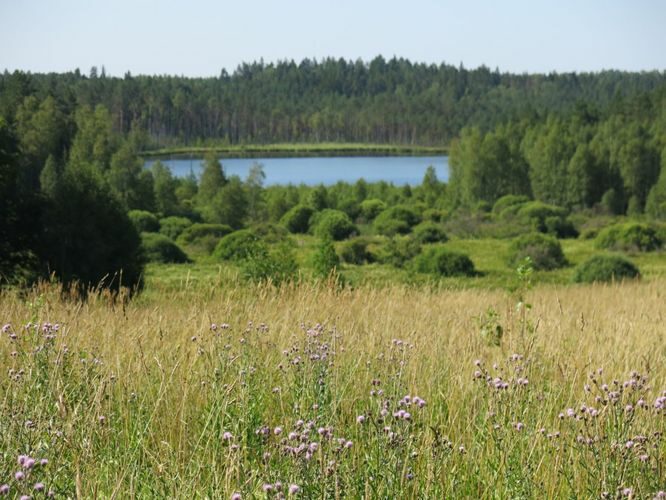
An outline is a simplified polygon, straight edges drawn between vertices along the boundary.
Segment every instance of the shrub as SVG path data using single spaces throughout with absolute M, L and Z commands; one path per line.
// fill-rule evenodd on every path
M 396 234 L 406 234 L 412 227 L 420 222 L 420 217 L 412 208 L 399 205 L 387 209 L 380 213 L 374 221 L 373 225 L 377 233 L 388 236 L 392 236 Z
M 368 246 L 369 242 L 367 238 L 361 237 L 357 237 L 343 243 L 340 248 L 339 253 L 342 260 L 347 263 L 360 265 L 374 261 L 372 254 L 368 250 Z
M 287 243 L 291 243 L 288 230 L 284 227 L 280 225 L 269 223 L 260 223 L 251 227 L 251 230 L 255 235 L 268 244 Z
M 626 251 L 638 251 L 645 252 L 657 250 L 662 246 L 663 242 L 659 237 L 656 230 L 646 224 L 629 222 L 631 223 L 617 224 L 607 227 L 600 231 L 595 241 L 595 245 L 599 248 Z
M 218 259 L 223 260 L 239 261 L 255 255 L 262 255 L 266 253 L 266 246 L 255 233 L 249 230 L 238 230 L 223 237 L 218 243 L 213 252 L 213 256 Z
M 375 219 L 379 214 L 387 208 L 387 206 L 385 202 L 379 199 L 367 199 L 360 203 L 360 213 L 363 218 L 367 221 L 371 221 Z
M 443 243 L 449 240 L 441 225 L 427 221 L 419 224 L 413 229 L 413 235 L 416 240 L 422 243 Z
M 241 269 L 244 277 L 251 281 L 264 282 L 269 281 L 276 286 L 286 282 L 295 280 L 298 276 L 298 266 L 292 250 L 288 245 L 282 244 L 270 249 L 265 245 L 261 243 L 252 247 L 253 251 L 248 253 L 241 261 Z
M 528 256 L 531 259 L 534 269 L 541 270 L 549 270 L 564 267 L 567 263 L 560 244 L 556 238 L 539 233 L 530 233 L 518 237 L 512 242 L 509 252 L 509 265 L 514 267 Z
M 422 247 L 420 243 L 414 239 L 409 237 L 396 237 L 390 239 L 385 246 L 379 249 L 377 258 L 380 262 L 398 267 L 404 267 L 405 264 L 421 252 Z
M 158 232 L 160 227 L 157 217 L 153 213 L 142 210 L 130 210 L 127 214 L 139 233 L 146 232 Z
M 146 260 L 150 262 L 173 263 L 185 263 L 191 261 L 188 257 L 178 245 L 173 240 L 162 234 L 144 232 L 141 234 L 142 246 Z
M 185 217 L 173 216 L 162 218 L 159 222 L 160 227 L 159 232 L 175 241 L 181 234 L 186 229 L 193 225 L 193 222 L 189 219 Z
M 347 198 L 339 201 L 337 205 L 337 209 L 347 214 L 352 220 L 356 220 L 361 213 L 359 203 L 354 199 Z
M 578 236 L 578 232 L 571 221 L 567 218 L 566 218 L 555 216 L 547 217 L 544 221 L 545 230 L 548 234 L 552 234 L 558 238 L 575 238 Z
M 494 204 L 492 210 L 495 214 L 501 214 L 506 208 L 511 207 L 516 207 L 518 210 L 520 206 L 530 201 L 529 197 L 522 195 L 516 195 L 510 194 L 500 197 Z
M 183 244 L 200 244 L 202 240 L 211 239 L 217 240 L 231 233 L 233 230 L 230 226 L 223 224 L 194 223 L 182 232 L 178 239 L 178 243 Z
M 317 250 L 314 254 L 312 260 L 315 276 L 321 278 L 328 278 L 333 273 L 337 273 L 337 268 L 340 263 L 340 259 L 335 251 L 332 240 L 325 238 L 322 241 Z
M 520 206 L 517 212 L 517 215 L 531 224 L 534 229 L 540 232 L 547 232 L 546 221 L 547 218 L 555 217 L 563 219 L 567 214 L 566 209 L 553 205 L 546 204 L 539 201 L 531 201 Z
M 606 282 L 626 280 L 640 277 L 639 269 L 630 261 L 620 256 L 600 255 L 596 255 L 576 267 L 572 282 L 579 283 Z
M 341 211 L 330 209 L 326 209 L 314 215 L 312 222 L 312 226 L 316 235 L 321 238 L 330 238 L 335 241 L 344 239 L 358 230 L 351 220 L 348 215 Z
M 286 212 L 281 219 L 281 224 L 285 226 L 290 233 L 307 233 L 310 225 L 310 220 L 314 212 L 313 208 L 305 205 L 296 205 Z
M 424 210 L 421 218 L 425 221 L 439 222 L 443 222 L 448 216 L 447 212 L 433 208 Z
M 419 272 L 445 277 L 452 276 L 471 276 L 475 275 L 475 271 L 474 264 L 467 255 L 450 251 L 442 247 L 431 247 L 418 256 L 414 260 L 414 267 Z

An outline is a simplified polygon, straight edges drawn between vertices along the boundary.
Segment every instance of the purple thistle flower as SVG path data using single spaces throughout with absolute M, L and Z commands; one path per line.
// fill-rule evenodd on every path
M 232 440 L 233 439 L 233 435 L 228 431 L 225 431 L 222 436 L 223 440 L 228 441 Z
M 36 462 L 37 461 L 33 458 L 30 457 L 26 458 L 23 464 L 23 467 L 27 469 L 32 469 L 34 466 Z
M 17 481 L 21 481 L 25 478 L 25 474 L 21 471 L 17 471 L 14 476 Z
M 265 483 L 262 487 L 263 491 L 265 492 L 269 492 L 273 490 L 273 485 L 269 483 Z
M 45 487 L 44 483 L 38 482 L 39 483 L 35 483 L 33 487 L 35 491 L 42 491 L 46 488 Z
M 300 491 L 300 487 L 298 485 L 294 484 L 290 484 L 289 489 L 289 491 L 288 489 L 290 495 L 294 495 L 298 493 Z
M 27 458 L 29 458 L 28 456 L 24 455 L 19 455 L 18 458 L 18 465 L 23 466 Z
M 633 492 L 632 488 L 627 488 L 629 487 L 622 489 L 622 495 L 625 496 L 631 496 Z
M 359 415 L 358 417 L 357 415 L 356 422 L 359 424 L 363 424 L 365 422 L 366 418 L 364 415 Z
M 2 495 L 6 495 L 9 493 L 10 489 L 9 485 L 7 484 L 2 484 L 0 487 L 0 494 Z
M 518 431 L 520 431 L 524 428 L 524 424 L 521 422 L 517 422 L 515 425 L 515 429 Z
M 241 500 L 241 494 L 237 492 L 234 492 L 231 496 L 231 500 Z
M 276 436 L 282 434 L 283 430 L 282 427 L 278 426 L 274 428 L 274 433 Z
M 47 464 L 49 463 L 48 459 L 44 458 L 43 457 L 40 461 L 40 465 L 43 466 L 49 465 Z

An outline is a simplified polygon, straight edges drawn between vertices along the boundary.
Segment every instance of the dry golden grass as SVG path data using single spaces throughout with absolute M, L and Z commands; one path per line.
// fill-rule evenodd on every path
M 540 286 L 526 293 L 531 309 L 517 308 L 516 297 L 501 291 L 468 290 L 438 291 L 397 286 L 380 289 L 341 290 L 324 286 L 260 287 L 211 290 L 184 290 L 138 298 L 123 305 L 98 295 L 85 302 L 65 302 L 54 288 L 43 288 L 24 298 L 9 293 L 0 297 L 0 320 L 18 327 L 30 321 L 61 323 L 55 353 L 65 344 L 74 355 L 103 361 L 94 375 L 75 370 L 90 392 L 79 402 L 66 377 L 51 367 L 44 399 L 38 403 L 28 390 L 5 381 L 0 386 L 3 417 L 37 408 L 37 414 L 21 415 L 42 424 L 47 419 L 72 441 L 50 447 L 61 450 L 62 469 L 50 479 L 63 494 L 136 496 L 191 495 L 227 496 L 241 490 L 245 496 L 259 494 L 261 482 L 271 480 L 272 469 L 259 467 L 249 451 L 239 461 L 215 440 L 224 426 L 236 435 L 253 434 L 256 422 L 288 426 L 316 399 L 311 392 L 296 393 L 294 388 L 314 371 L 291 372 L 282 350 L 304 345 L 301 325 L 322 324 L 338 333 L 329 337 L 337 356 L 327 371 L 328 407 L 318 411 L 320 425 L 331 423 L 355 438 L 354 453 L 345 466 L 359 477 L 346 485 L 348 495 L 386 496 L 519 496 L 599 494 L 611 480 L 592 480 L 578 468 L 565 468 L 569 447 L 547 455 L 548 445 L 538 442 L 537 428 L 556 429 L 559 412 L 582 401 L 589 373 L 603 367 L 605 378 L 625 380 L 633 369 L 649 377 L 652 397 L 666 389 L 666 280 L 589 286 Z M 415 482 L 385 483 L 376 490 L 362 469 L 377 466 L 363 449 L 373 438 L 356 434 L 355 415 L 372 411 L 368 395 L 372 379 L 379 378 L 390 397 L 416 393 L 429 402 L 419 420 L 424 426 L 411 435 L 417 451 L 434 449 L 438 431 L 451 441 L 454 450 L 463 445 L 468 453 L 441 460 L 428 452 L 414 459 Z M 508 376 L 507 360 L 513 352 L 526 356 L 533 396 L 508 404 L 511 418 L 523 415 L 530 437 L 519 442 L 520 453 L 495 448 L 484 426 L 485 413 L 494 403 L 483 383 L 473 380 L 476 358 L 488 369 L 497 362 Z M 17 427 L 5 426 L 0 443 L 6 455 L 0 473 L 10 474 L 13 454 L 38 449 L 39 440 L 15 435 Z M 481 320 L 491 307 L 498 313 L 493 321 L 505 330 L 499 346 L 489 344 L 481 334 Z M 273 470 L 306 488 L 310 476 L 280 462 Z M 9 356 L 14 346 L 3 338 L 0 342 L 0 362 L 18 369 L 29 360 Z M 223 417 L 216 435 L 211 434 L 212 408 Z M 306 489 L 308 496 L 336 496 L 333 489 Z M 511 474 L 531 476 L 528 487 L 512 484 Z M 216 338 L 209 326 L 225 322 L 232 326 Z M 247 387 L 244 376 L 246 370 L 257 370 L 256 385 Z M 487 471 L 475 463 L 483 460 L 500 465 Z M 394 338 L 414 347 L 395 351 Z M 642 485 L 627 484 L 645 495 L 655 494 Z M 406 460 L 398 449 L 395 462 L 406 470 Z M 98 420 L 104 414 L 112 423 L 101 429 Z M 655 460 L 664 456 L 663 440 L 655 452 Z M 664 426 L 663 419 L 644 422 L 648 425 Z M 23 405 L 7 406 L 24 396 Z M 247 437 L 240 446 L 251 447 Z

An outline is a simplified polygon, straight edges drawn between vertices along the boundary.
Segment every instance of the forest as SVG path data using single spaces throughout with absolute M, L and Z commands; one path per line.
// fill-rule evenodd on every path
M 29 283 L 49 277 L 81 287 L 141 288 L 146 261 L 183 262 L 196 258 L 274 263 L 274 269 L 250 270 L 251 276 L 275 279 L 294 275 L 295 259 L 290 257 L 289 234 L 313 234 L 322 245 L 315 270 L 325 276 L 342 260 L 351 264 L 374 262 L 428 272 L 436 252 L 421 245 L 446 241 L 449 236 L 511 238 L 534 231 L 567 238 L 585 231 L 588 219 L 630 217 L 652 224 L 646 231 L 662 245 L 660 221 L 666 217 L 666 75 L 660 72 L 527 75 L 503 74 L 483 67 L 473 70 L 377 58 L 368 63 L 337 60 L 243 64 L 233 73 L 205 79 L 164 76 L 111 77 L 93 67 L 87 77 L 78 71 L 65 74 L 4 73 L 0 78 L 0 279 L 3 284 Z M 215 145 L 285 143 L 296 141 L 444 145 L 450 149 L 451 181 L 445 185 L 429 169 L 419 187 L 360 182 L 327 186 L 263 186 L 262 165 L 255 165 L 246 179 L 226 175 L 214 151 Z M 165 146 L 211 146 L 201 177 L 177 178 L 160 162 L 145 170 L 142 154 Z M 224 246 L 236 238 L 235 246 L 253 250 L 239 256 Z

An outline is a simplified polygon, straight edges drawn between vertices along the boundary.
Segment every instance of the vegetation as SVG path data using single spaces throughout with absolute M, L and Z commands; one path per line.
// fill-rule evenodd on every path
M 544 270 L 549 270 L 558 268 L 567 265 L 567 261 L 563 253 L 562 248 L 558 240 L 553 237 L 539 233 L 530 233 L 518 237 L 512 243 L 509 250 L 509 265 L 514 267 L 527 258 L 529 258 L 532 265 L 535 269 Z
M 171 263 L 183 263 L 191 261 L 179 246 L 169 238 L 163 235 L 155 233 L 142 233 L 141 237 L 143 250 L 146 260 L 150 262 Z
M 657 234 L 655 229 L 645 224 L 636 223 L 630 222 L 631 223 L 618 224 L 607 227 L 600 231 L 596 239 L 596 243 L 597 247 L 610 250 L 633 251 L 653 251 L 661 248 L 663 243 Z
M 620 256 L 614 255 L 595 255 L 588 260 L 580 264 L 576 269 L 572 280 L 577 283 L 609 282 L 640 277 L 640 273 L 637 267 L 630 261 Z
M 445 277 L 462 275 L 465 276 L 473 276 L 475 273 L 474 263 L 466 255 L 451 251 L 443 247 L 435 246 L 427 249 L 421 254 L 416 257 L 414 261 L 416 270 L 423 273 L 432 274 Z

